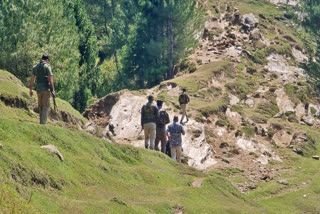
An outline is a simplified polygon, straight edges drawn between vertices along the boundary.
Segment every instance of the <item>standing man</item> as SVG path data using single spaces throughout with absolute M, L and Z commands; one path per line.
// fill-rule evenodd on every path
M 182 116 L 180 122 L 180 124 L 183 124 L 183 120 L 185 116 L 187 120 L 186 122 L 188 122 L 189 119 L 188 118 L 186 110 L 186 106 L 187 104 L 190 100 L 189 96 L 186 93 L 186 89 L 184 88 L 183 87 L 182 92 L 179 97 L 179 100 L 180 106 L 182 110 Z
M 46 124 L 47 119 L 48 115 L 48 111 L 50 107 L 50 86 L 51 86 L 53 94 L 55 93 L 53 80 L 52 76 L 53 76 L 50 64 L 49 63 L 50 59 L 48 55 L 43 55 L 41 60 L 38 64 L 33 67 L 32 75 L 30 81 L 30 95 L 32 98 L 33 94 L 33 90 L 32 92 L 34 80 L 36 77 L 36 88 L 38 99 L 38 106 L 40 117 L 40 124 Z
M 162 109 L 163 101 L 161 100 L 157 100 L 157 105 L 159 113 L 158 114 L 158 119 L 156 125 L 156 133 L 155 146 L 155 150 L 158 151 L 159 151 L 159 141 L 161 141 L 161 152 L 165 153 L 166 155 L 166 142 L 167 144 L 166 135 L 166 123 L 167 125 L 170 121 L 168 113 L 164 110 L 160 111 L 161 107 Z
M 185 136 L 185 132 L 182 125 L 178 124 L 178 122 L 179 120 L 177 116 L 175 116 L 174 115 L 173 124 L 169 125 L 169 126 L 166 133 L 168 138 L 170 139 L 170 145 L 171 153 L 171 157 L 179 163 L 181 163 L 181 157 L 182 143 L 182 139 L 181 134 Z
M 152 105 L 152 103 L 154 99 L 152 95 L 148 96 L 148 103 L 142 107 L 141 112 L 141 125 L 143 130 L 144 128 L 145 138 L 145 147 L 146 149 L 151 148 L 149 149 L 154 150 L 154 146 L 156 135 L 156 123 L 158 115 L 158 109 L 156 106 Z M 149 146 L 149 142 L 150 140 L 150 144 Z

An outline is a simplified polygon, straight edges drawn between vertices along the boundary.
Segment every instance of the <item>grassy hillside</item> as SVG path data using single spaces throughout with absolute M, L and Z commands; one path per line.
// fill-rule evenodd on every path
M 303 125 L 285 115 L 280 118 L 272 118 L 280 110 L 274 102 L 275 98 L 271 91 L 264 94 L 268 101 L 251 109 L 244 104 L 234 105 L 231 110 L 240 114 L 242 118 L 248 118 L 259 124 L 267 124 L 279 127 L 289 133 L 303 132 L 307 138 L 307 142 L 301 146 L 305 154 L 298 155 L 288 148 L 283 148 L 273 145 L 274 150 L 283 161 L 272 161 L 264 167 L 274 172 L 274 177 L 268 180 L 250 181 L 242 169 L 227 167 L 218 168 L 205 173 L 175 162 L 162 153 L 111 143 L 78 130 L 78 127 L 60 119 L 52 117 L 46 126 L 40 125 L 36 107 L 37 97 L 30 98 L 28 91 L 17 78 L 5 71 L 0 70 L 0 144 L 4 147 L 0 148 L 0 213 L 160 213 L 257 213 L 320 213 L 320 185 L 319 162 L 311 157 L 320 153 L 319 127 Z M 212 131 L 216 124 L 211 122 L 217 120 L 219 125 L 242 131 L 247 138 L 255 135 L 254 127 L 242 121 L 241 125 L 233 125 L 226 117 L 224 113 L 229 104 L 230 94 L 237 96 L 241 101 L 245 100 L 247 95 L 256 91 L 261 84 L 273 89 L 283 83 L 277 81 L 277 76 L 266 82 L 264 66 L 268 63 L 265 58 L 271 53 L 286 55 L 291 65 L 297 65 L 290 53 L 292 47 L 304 48 L 298 33 L 283 24 L 284 7 L 277 8 L 269 2 L 263 0 L 255 1 L 234 1 L 234 6 L 239 9 L 241 14 L 252 12 L 261 20 L 259 27 L 263 36 L 273 42 L 273 45 L 267 46 L 256 43 L 244 45 L 250 55 L 243 55 L 240 62 L 236 64 L 227 59 L 205 65 L 197 65 L 197 69 L 162 84 L 176 84 L 187 89 L 192 98 L 187 110 L 191 118 L 206 124 L 205 134 L 211 138 L 217 137 Z M 302 81 L 293 86 L 287 84 L 286 93 L 293 102 L 314 102 L 314 94 L 309 94 L 309 85 Z M 166 89 L 155 88 L 159 92 L 158 97 L 164 100 L 175 112 L 179 112 L 178 97 Z M 57 99 L 58 109 L 65 112 L 83 123 L 88 121 L 65 101 Z M 215 16 L 220 17 L 226 10 L 226 0 L 217 1 L 209 0 L 210 10 L 216 9 Z M 64 156 L 64 162 L 55 154 L 42 149 L 39 146 L 54 144 Z M 242 194 L 236 187 L 252 184 L 252 188 Z M 247 72 L 248 68 L 256 71 L 251 74 Z M 203 184 L 195 188 L 193 182 Z M 251 156 L 258 155 L 252 152 Z M 270 144 L 274 144 L 270 138 Z M 253 162 L 259 167 L 259 163 Z
M 143 213 L 171 213 L 176 209 L 183 209 L 185 213 L 236 213 L 241 210 L 246 213 L 252 213 L 256 210 L 264 210 L 259 204 L 250 201 L 221 176 L 217 174 L 211 175 L 204 174 L 184 165 L 178 164 L 161 153 L 137 149 L 130 146 L 113 145 L 106 141 L 89 135 L 83 132 L 59 126 L 59 123 L 50 123 L 46 126 L 38 125 L 38 116 L 28 108 L 20 108 L 7 106 L 2 100 L 0 106 L 1 115 L 0 126 L 0 143 L 4 146 L 0 151 L 0 173 L 1 177 L 0 206 L 0 212 L 7 213 Z M 18 97 L 27 101 L 33 101 L 27 94 L 20 95 L 28 89 L 19 86 L 19 82 L 12 75 L 8 83 L 12 87 L 18 87 L 22 90 L 12 90 L 8 96 L 8 90 L 0 88 L 1 97 Z M 54 143 L 66 160 L 61 161 L 56 154 L 43 150 L 40 146 Z M 192 187 L 192 182 L 196 180 L 203 180 L 202 187 Z M 6 71 L 1 73 L 7 75 Z

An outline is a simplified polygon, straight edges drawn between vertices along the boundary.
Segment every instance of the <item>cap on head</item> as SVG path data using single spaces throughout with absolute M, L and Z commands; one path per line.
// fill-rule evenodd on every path
M 173 120 L 175 121 L 173 122 L 178 122 L 179 120 L 178 116 L 174 116 Z
M 186 92 L 186 89 L 184 88 L 181 90 L 184 92 Z
M 42 60 L 50 60 L 50 57 L 47 55 L 42 55 Z
M 163 101 L 161 100 L 157 100 L 157 106 L 162 106 L 163 105 Z
M 155 98 L 151 95 L 148 96 L 148 101 L 152 102 L 154 99 Z

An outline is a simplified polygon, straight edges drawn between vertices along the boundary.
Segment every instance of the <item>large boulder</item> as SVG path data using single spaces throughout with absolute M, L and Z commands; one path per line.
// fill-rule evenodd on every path
M 246 31 L 250 31 L 255 28 L 256 28 L 259 22 L 259 21 L 251 12 L 250 14 L 246 14 L 241 16 L 240 19 L 240 23 Z
M 314 122 L 314 118 L 311 116 L 303 116 L 302 119 L 302 121 L 306 123 L 307 125 L 312 126 L 313 126 Z

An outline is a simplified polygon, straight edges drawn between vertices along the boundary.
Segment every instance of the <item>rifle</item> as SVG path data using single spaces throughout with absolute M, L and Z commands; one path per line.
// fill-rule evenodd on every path
M 57 110 L 56 99 L 55 101 L 56 96 L 55 92 L 53 90 L 52 86 L 51 86 L 49 81 L 48 76 L 45 76 L 45 77 L 47 80 L 50 90 L 51 93 L 53 98 L 54 108 L 55 112 Z
M 55 101 L 56 95 L 51 86 L 50 87 L 50 91 L 52 95 L 53 99 L 54 107 L 55 112 L 57 110 L 56 99 Z

